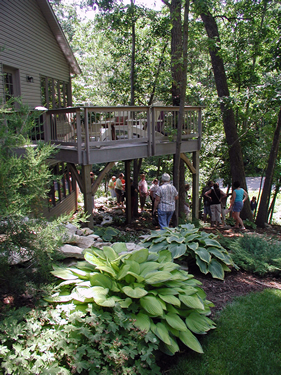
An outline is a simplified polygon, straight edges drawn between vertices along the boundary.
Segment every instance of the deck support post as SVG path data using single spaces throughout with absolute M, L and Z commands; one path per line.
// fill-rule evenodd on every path
M 131 160 L 127 160 L 129 161 L 125 161 L 125 182 L 126 200 L 126 223 L 129 224 L 131 223 L 132 219 L 132 208 L 131 191 L 130 172 L 130 168 Z
M 92 196 L 91 185 L 91 179 L 90 174 L 92 166 L 93 165 L 82 165 L 82 181 L 84 193 L 84 211 L 87 215 L 88 216 L 89 214 L 88 222 L 88 226 L 89 228 L 93 228 L 93 210 L 94 206 L 93 202 L 94 196 Z
M 194 153 L 193 151 L 193 166 L 196 172 L 192 174 L 192 218 L 195 219 L 199 219 L 199 151 L 195 151 Z

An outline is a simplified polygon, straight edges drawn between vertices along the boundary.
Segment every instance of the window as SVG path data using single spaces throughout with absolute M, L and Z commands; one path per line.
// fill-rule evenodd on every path
M 18 96 L 20 95 L 19 84 L 19 71 L 16 69 L 3 65 L 4 84 L 5 100 L 6 101 L 8 101 L 11 97 Z
M 69 84 L 63 81 L 57 80 L 47 77 L 41 76 L 40 80 L 41 84 L 41 104 L 49 109 L 64 108 L 71 104 L 71 98 L 69 94 Z

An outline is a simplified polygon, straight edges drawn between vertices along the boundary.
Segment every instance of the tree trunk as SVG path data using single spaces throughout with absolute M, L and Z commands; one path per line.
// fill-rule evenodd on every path
M 135 86 L 134 88 L 135 80 L 135 28 L 134 9 L 134 0 L 131 0 L 131 4 L 132 24 L 132 45 L 131 68 L 131 72 L 130 76 L 131 84 L 131 97 L 130 104 L 132 107 L 135 103 Z
M 274 135 L 273 142 L 270 153 L 267 165 L 264 184 L 262 193 L 260 203 L 256 220 L 256 224 L 260 227 L 264 228 L 268 218 L 268 209 L 271 192 L 273 177 L 274 168 L 278 152 L 280 142 L 281 124 L 281 109 L 280 109 L 277 123 Z
M 173 83 L 172 84 L 172 91 L 173 105 L 180 106 L 177 121 L 176 153 L 174 157 L 173 180 L 174 185 L 180 194 L 180 192 L 184 191 L 184 183 L 180 188 L 180 160 L 182 136 L 182 131 L 184 116 L 184 109 L 186 93 L 187 69 L 187 59 L 188 37 L 188 25 L 189 1 L 185 1 L 184 18 L 183 28 L 182 26 L 181 15 L 181 0 L 172 0 L 170 9 L 170 13 L 173 25 L 172 29 L 171 52 L 171 67 Z M 177 200 L 176 205 L 175 220 L 174 225 L 178 225 L 178 219 L 180 208 L 184 208 Z
M 181 64 L 182 58 L 182 31 L 181 12 L 181 8 L 182 0 L 172 0 L 170 7 L 169 5 L 170 11 L 170 16 L 172 24 L 171 37 L 171 63 L 172 85 L 172 98 L 174 106 L 179 106 L 180 96 L 180 85 L 182 77 L 182 68 Z
M 209 53 L 210 53 L 215 80 L 218 96 L 220 99 L 220 105 L 223 121 L 224 129 L 229 150 L 229 154 L 231 170 L 232 181 L 240 181 L 241 186 L 247 190 L 245 173 L 244 168 L 242 151 L 235 123 L 235 119 L 233 109 L 229 103 L 229 91 L 224 66 L 219 47 L 220 41 L 217 25 L 215 20 L 208 10 L 202 11 L 200 15 L 204 24 L 209 40 Z M 252 220 L 252 213 L 251 213 L 249 200 L 247 200 L 243 208 L 242 217 Z M 199 5 L 198 0 L 194 1 Z

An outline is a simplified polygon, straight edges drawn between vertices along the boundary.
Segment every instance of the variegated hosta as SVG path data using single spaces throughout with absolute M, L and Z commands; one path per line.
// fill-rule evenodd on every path
M 210 313 L 211 302 L 207 301 L 205 292 L 197 286 L 202 284 L 188 273 L 180 269 L 172 260 L 171 254 L 168 250 L 157 253 L 151 253 L 146 248 L 128 253 L 125 243 L 116 243 L 112 247 L 94 248 L 85 251 L 85 262 L 78 262 L 77 267 L 67 268 L 55 268 L 52 274 L 64 280 L 58 287 L 60 291 L 46 300 L 50 302 L 74 303 L 77 309 L 86 309 L 89 303 L 93 303 L 99 306 L 107 308 L 113 307 L 117 303 L 131 312 L 136 325 L 142 330 L 147 331 L 151 330 L 162 342 L 162 350 L 169 354 L 173 354 L 179 350 L 177 339 L 195 351 L 202 353 L 202 347 L 194 334 L 204 334 L 214 327 L 214 323 L 207 317 Z
M 174 259 L 184 256 L 191 259 L 195 259 L 197 265 L 202 273 L 206 274 L 210 272 L 213 278 L 224 280 L 224 271 L 230 271 L 228 266 L 232 266 L 238 269 L 226 249 L 223 248 L 219 242 L 214 239 L 215 235 L 200 231 L 192 224 L 185 224 L 174 228 L 167 228 L 163 231 L 153 231 L 150 236 L 143 241 L 143 245 L 148 248 L 150 252 L 158 252 L 164 250 L 169 250 L 173 259 Z

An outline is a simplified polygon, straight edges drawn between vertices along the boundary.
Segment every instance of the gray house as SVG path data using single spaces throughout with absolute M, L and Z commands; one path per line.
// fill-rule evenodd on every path
M 11 96 L 20 96 L 24 104 L 28 105 L 32 111 L 36 106 L 43 106 L 49 109 L 64 108 L 72 105 L 71 88 L 71 76 L 81 72 L 73 53 L 53 11 L 47 0 L 0 0 L 0 102 L 4 102 Z M 59 162 L 50 166 L 56 174 L 63 175 L 63 179 L 55 183 L 49 197 L 49 204 L 44 216 L 56 216 L 63 212 L 69 212 L 75 209 L 77 203 L 75 178 L 70 173 L 67 162 Z
M 49 108 L 60 108 L 72 105 L 71 94 L 71 74 L 80 74 L 80 69 L 63 32 L 47 0 L 0 0 L 0 71 L 1 75 L 0 84 L 0 99 L 4 99 L 10 95 L 22 97 L 24 103 L 28 104 L 32 108 L 43 105 Z

